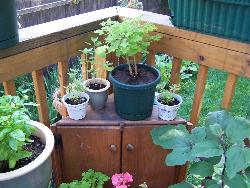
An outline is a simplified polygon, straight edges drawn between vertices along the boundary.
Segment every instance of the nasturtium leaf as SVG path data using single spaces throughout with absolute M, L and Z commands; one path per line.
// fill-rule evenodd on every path
M 233 143 L 240 142 L 244 140 L 245 138 L 249 138 L 250 140 L 250 121 L 242 118 L 234 118 L 229 122 L 227 127 L 226 128 L 226 135 L 230 142 Z
M 17 140 L 22 142 L 25 141 L 25 135 L 23 131 L 19 129 L 15 129 L 17 130 L 12 131 L 10 134 L 11 137 Z
M 236 187 L 241 188 L 248 188 L 247 181 L 246 183 L 246 178 L 238 174 L 235 176 L 231 179 L 230 179 L 227 177 L 225 177 L 225 183 L 228 187 L 233 188 L 238 188 Z
M 214 172 L 213 165 L 211 163 L 204 161 L 199 161 L 201 162 L 196 162 L 191 165 L 190 169 L 190 173 L 196 175 L 198 175 L 202 177 L 210 177 L 212 176 Z
M 204 179 L 205 188 L 206 187 L 208 187 L 212 185 L 217 185 L 217 181 L 213 179 Z
M 193 129 L 192 129 L 191 133 L 191 137 L 190 137 L 193 143 L 200 142 L 200 141 L 205 139 L 206 137 L 206 132 L 205 127 L 197 127 Z
M 189 136 L 190 138 L 190 136 L 184 125 L 175 126 L 171 125 L 167 125 L 159 128 L 154 128 L 151 132 L 151 134 L 154 144 L 162 146 L 165 149 L 172 149 L 180 147 L 181 148 L 186 147 L 190 147 Z
M 208 125 L 208 127 L 211 133 L 215 136 L 216 136 L 220 137 L 223 133 L 223 131 L 220 125 L 216 123 L 214 124 L 212 124 Z
M 237 145 L 234 145 L 229 148 L 226 153 L 227 160 L 226 163 L 226 170 L 228 178 L 231 179 L 239 172 L 242 170 L 246 169 L 250 164 L 250 148 Z
M 228 122 L 231 118 L 230 114 L 226 111 L 222 110 L 223 111 L 217 111 L 208 113 L 207 117 L 206 118 L 206 125 L 219 124 L 223 130 L 226 126 Z
M 191 152 L 193 157 L 206 157 L 206 158 L 210 157 L 219 156 L 223 154 L 223 150 L 220 144 L 217 142 L 209 140 L 204 140 L 204 141 L 196 143 L 195 144 Z
M 214 165 L 218 164 L 221 160 L 221 156 L 214 156 L 216 157 L 211 157 L 205 160 L 208 162 L 212 164 L 213 165 Z
M 166 165 L 168 166 L 183 165 L 189 160 L 190 160 L 190 148 L 174 148 L 172 152 L 168 154 L 165 160 Z
M 18 149 L 19 143 L 16 139 L 12 138 L 9 140 L 9 145 L 12 150 L 17 151 Z
M 174 184 L 176 185 L 172 185 L 168 188 L 197 188 L 197 187 L 191 184 L 186 182 L 181 182 L 183 183 Z

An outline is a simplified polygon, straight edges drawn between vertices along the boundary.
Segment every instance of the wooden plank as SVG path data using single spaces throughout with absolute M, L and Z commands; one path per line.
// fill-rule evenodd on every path
M 65 87 L 66 85 L 67 87 L 68 81 L 68 62 L 58 62 L 58 72 L 59 76 L 60 92 L 61 96 L 64 96 L 66 94 Z M 62 104 L 63 105 L 62 114 L 65 118 L 67 115 L 67 111 L 64 105 Z
M 233 74 L 228 74 L 228 76 L 224 92 L 224 95 L 222 101 L 222 108 L 229 110 L 231 107 L 232 100 L 233 98 L 235 93 L 235 89 L 237 80 L 237 76 Z
M 155 66 L 155 53 L 156 55 L 155 51 L 150 50 L 148 54 L 147 55 L 147 64 L 153 66 Z
M 88 67 L 86 63 L 86 55 L 82 53 L 81 55 L 81 59 L 82 65 L 81 64 L 82 76 L 83 80 L 87 80 L 88 79 L 88 75 L 87 71 Z
M 95 59 L 97 63 L 95 67 L 96 69 L 96 77 L 99 78 L 107 79 L 107 72 L 104 68 L 102 64 L 103 63 L 107 62 L 106 61 L 106 58 L 103 58 L 97 55 L 96 54 Z
M 46 92 L 44 83 L 43 74 L 42 70 L 37 70 L 32 72 L 32 76 L 34 84 L 35 93 L 36 97 L 36 101 L 38 105 L 38 110 L 39 118 L 40 122 L 48 126 L 50 122 L 49 121 L 48 105 L 47 104 Z
M 169 35 L 162 35 L 162 39 L 158 42 L 151 45 L 151 50 L 159 52 L 165 53 L 172 56 L 183 59 L 187 59 L 202 65 L 241 76 L 250 78 L 250 55 L 248 54 L 242 53 L 211 45 L 182 38 Z
M 0 60 L 0 82 L 13 79 L 24 74 L 32 72 L 34 70 L 38 70 L 53 64 L 57 62 L 67 62 L 69 58 L 78 54 L 78 50 L 87 47 L 87 44 L 84 43 L 84 41 L 88 41 L 93 34 L 94 33 L 89 33 L 70 38 L 54 43 L 44 46 L 28 51 L 22 53 L 17 55 L 8 57 Z
M 176 58 L 174 57 L 172 65 L 171 76 L 170 81 L 170 85 L 177 84 L 181 83 L 180 82 L 180 78 L 181 64 L 182 60 L 178 58 Z
M 202 104 L 204 92 L 206 84 L 206 82 L 208 71 L 208 67 L 203 65 L 200 65 L 200 66 L 197 78 L 196 86 L 194 96 L 193 104 L 191 113 L 190 122 L 195 126 L 197 125 L 200 112 Z
M 6 95 L 10 95 L 15 96 L 16 94 L 15 81 L 13 80 L 10 80 L 3 82 L 3 84 L 5 92 Z

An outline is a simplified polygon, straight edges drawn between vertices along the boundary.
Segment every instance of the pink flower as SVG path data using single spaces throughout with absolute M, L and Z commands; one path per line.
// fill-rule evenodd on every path
M 112 177 L 112 183 L 114 187 L 115 185 L 115 188 L 126 188 L 130 185 L 128 184 L 134 181 L 133 180 L 132 174 L 131 176 L 127 171 L 126 173 L 118 174 L 114 174 Z

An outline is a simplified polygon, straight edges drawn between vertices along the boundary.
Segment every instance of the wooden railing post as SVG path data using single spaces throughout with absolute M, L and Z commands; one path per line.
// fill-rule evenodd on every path
M 155 65 L 155 51 L 150 50 L 148 54 L 147 55 L 147 64 L 153 66 Z
M 230 109 L 231 107 L 232 100 L 234 96 L 235 90 L 237 79 L 237 75 L 233 74 L 228 74 L 228 76 L 224 92 L 224 95 L 222 101 L 222 108 L 226 109 Z
M 14 80 L 11 80 L 3 82 L 3 84 L 5 92 L 6 95 L 10 95 L 15 96 L 16 94 L 15 81 Z
M 181 64 L 182 60 L 178 58 L 174 57 L 172 65 L 171 76 L 170 81 L 170 85 L 177 84 L 181 83 L 180 82 L 180 78 Z
M 59 77 L 60 91 L 60 95 L 63 96 L 66 94 L 65 87 L 66 85 L 67 87 L 68 81 L 68 64 L 65 60 L 65 62 L 58 62 L 58 73 Z M 67 111 L 65 107 L 64 106 L 63 104 L 62 114 L 65 118 L 67 115 Z
M 208 71 L 208 67 L 203 65 L 200 65 L 200 66 L 197 78 L 196 87 L 194 95 L 193 105 L 192 106 L 192 110 L 191 114 L 190 121 L 194 126 L 196 126 L 198 122 L 198 119 L 199 117 L 202 104 L 204 92 L 206 84 L 206 82 Z
M 32 72 L 32 76 L 34 84 L 35 93 L 36 97 L 36 101 L 38 105 L 38 110 L 39 118 L 40 122 L 48 126 L 50 124 L 49 119 L 48 106 L 47 102 L 45 86 L 43 77 L 43 73 L 42 70 L 37 70 Z

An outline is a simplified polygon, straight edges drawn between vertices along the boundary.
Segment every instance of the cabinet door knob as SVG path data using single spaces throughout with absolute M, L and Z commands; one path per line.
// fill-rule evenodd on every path
M 128 144 L 127 147 L 128 152 L 129 151 L 133 151 L 134 150 L 134 146 L 132 144 Z
M 115 144 L 111 144 L 109 150 L 112 152 L 116 152 L 117 150 L 117 146 Z

